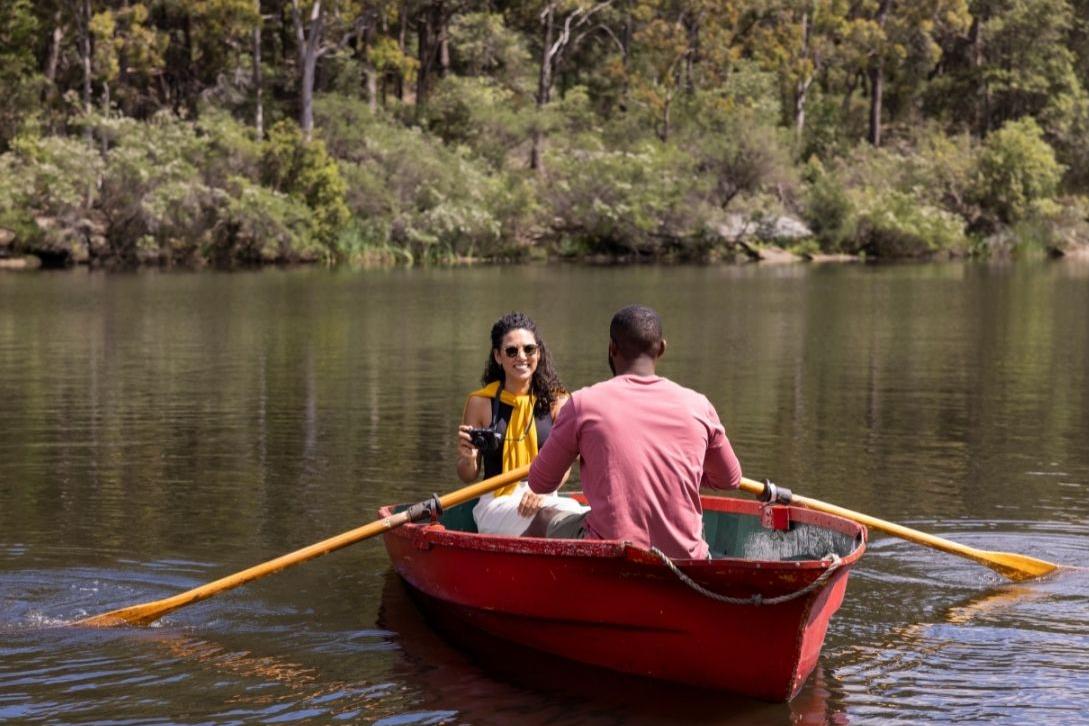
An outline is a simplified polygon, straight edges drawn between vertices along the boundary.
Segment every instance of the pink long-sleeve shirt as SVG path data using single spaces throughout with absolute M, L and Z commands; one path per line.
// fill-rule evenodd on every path
M 547 442 L 534 461 L 529 476 L 529 486 L 537 494 L 556 491 L 570 465 L 581 455 L 580 475 L 584 493 L 592 509 L 584 522 L 590 538 L 627 540 L 641 547 L 656 546 L 671 558 L 706 558 L 708 549 L 702 534 L 702 509 L 698 493 L 701 486 L 723 489 L 737 488 L 741 477 L 740 465 L 714 408 L 706 397 L 660 376 L 621 375 L 574 393 L 559 413 Z

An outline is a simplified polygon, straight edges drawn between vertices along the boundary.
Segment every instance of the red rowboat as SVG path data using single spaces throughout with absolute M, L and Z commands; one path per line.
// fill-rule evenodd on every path
M 503 639 L 588 664 L 633 674 L 734 692 L 774 702 L 792 699 L 816 666 L 830 618 L 842 602 L 850 568 L 865 551 L 866 528 L 849 520 L 806 509 L 717 497 L 703 497 L 705 535 L 713 555 L 711 560 L 675 560 L 673 569 L 656 554 L 623 541 L 516 538 L 475 533 L 469 502 L 450 509 L 436 522 L 404 525 L 383 535 L 394 568 L 426 606 L 440 607 L 446 617 Z M 388 517 L 401 507 L 383 507 L 379 516 Z

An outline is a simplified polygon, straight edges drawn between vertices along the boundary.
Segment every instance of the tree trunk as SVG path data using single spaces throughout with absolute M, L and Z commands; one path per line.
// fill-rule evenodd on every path
M 54 15 L 54 28 L 51 35 L 50 48 L 45 73 L 46 78 L 51 86 L 55 83 L 57 69 L 61 52 L 61 47 L 65 33 L 65 29 L 62 19 L 62 11 L 58 8 Z
M 660 140 L 664 143 L 668 142 L 671 131 L 671 107 L 673 94 L 671 92 L 666 98 L 664 103 L 661 130 L 659 134 Z
M 421 14 L 418 29 L 418 56 L 419 66 L 417 74 L 416 105 L 416 112 L 418 118 L 426 106 L 426 102 L 430 87 L 431 76 L 437 61 L 441 62 L 440 55 L 442 51 L 443 19 L 445 14 L 441 2 L 435 2 L 426 8 Z M 440 65 L 439 73 L 443 72 Z
M 883 89 L 883 62 L 879 59 L 871 69 L 870 74 L 871 98 L 869 120 L 869 132 L 868 139 L 873 146 L 877 147 L 881 146 L 882 122 L 881 116 Z
M 977 99 L 976 118 L 977 131 L 980 137 L 985 137 L 990 131 L 990 112 L 989 93 L 986 82 L 982 74 L 984 59 L 983 31 L 982 26 L 984 19 L 975 14 L 970 31 L 971 49 L 971 66 L 976 78 L 977 87 L 976 92 Z
M 295 29 L 301 75 L 299 91 L 300 97 L 300 125 L 305 141 L 311 141 L 313 129 L 313 94 L 317 64 L 322 39 L 324 19 L 321 0 L 317 0 L 313 3 L 309 18 L 304 25 L 299 10 L 297 0 L 292 0 L 292 16 Z
M 542 53 L 539 70 L 537 101 L 538 118 L 533 130 L 531 147 L 530 168 L 543 174 L 542 146 L 543 140 L 543 133 L 540 128 L 541 113 L 549 101 L 552 84 L 552 75 L 553 67 L 552 50 L 554 31 L 554 24 L 555 2 L 550 2 L 541 16 L 544 35 Z
M 699 20 L 694 17 L 690 17 L 686 15 L 684 24 L 686 29 L 688 49 L 685 60 L 684 73 L 684 86 L 686 93 L 690 95 L 694 93 L 697 85 L 695 76 L 696 68 L 699 59 L 700 29 Z
M 257 21 L 254 27 L 253 36 L 253 78 L 255 107 L 254 114 L 254 120 L 256 136 L 259 140 L 263 138 L 263 84 L 261 64 L 262 60 L 262 24 L 261 7 L 260 0 L 254 0 L 257 13 Z
M 378 76 L 376 70 L 373 66 L 368 64 L 365 68 L 366 84 L 366 91 L 369 109 L 372 113 L 376 113 L 378 109 L 378 100 L 379 96 L 378 81 Z
M 442 2 L 436 4 L 437 12 L 438 43 L 439 61 L 439 76 L 445 78 L 450 70 L 449 28 L 450 14 L 446 12 Z
M 872 145 L 878 148 L 881 144 L 882 126 L 882 102 L 884 83 L 884 55 L 882 46 L 878 51 L 870 70 L 871 97 L 869 127 L 869 140 Z M 878 10 L 876 20 L 879 27 L 883 32 L 892 0 L 882 0 Z
M 813 80 L 814 73 L 798 79 L 795 89 L 794 108 L 794 125 L 796 142 L 800 143 L 804 134 L 805 121 L 808 90 Z M 803 35 L 802 58 L 808 60 L 810 56 L 810 35 L 811 29 L 810 16 L 808 12 L 804 12 L 802 18 Z
M 316 49 L 308 45 L 303 53 L 302 64 L 302 75 L 300 89 L 300 124 L 304 137 L 308 141 L 312 139 L 313 123 L 313 94 L 316 72 L 317 54 Z
M 372 113 L 376 113 L 378 104 L 378 82 L 377 71 L 369 57 L 369 48 L 373 45 L 377 30 L 375 23 L 369 22 L 358 38 L 357 49 L 360 57 L 363 61 L 365 91 L 369 109 Z
M 407 2 L 402 2 L 400 7 L 399 18 L 398 44 L 401 55 L 405 56 L 406 46 L 407 8 Z M 405 89 L 404 76 L 403 72 L 398 71 L 396 75 L 396 95 L 399 101 L 403 103 L 405 99 Z
M 186 108 L 192 113 L 196 111 L 195 95 L 194 52 L 192 38 L 192 13 L 186 12 L 184 24 L 183 41 L 185 65 L 183 72 L 183 95 Z
M 80 29 L 79 50 L 82 69 L 82 97 L 84 113 L 88 115 L 92 112 L 92 57 L 90 24 L 91 16 L 91 0 L 82 0 L 80 8 Z

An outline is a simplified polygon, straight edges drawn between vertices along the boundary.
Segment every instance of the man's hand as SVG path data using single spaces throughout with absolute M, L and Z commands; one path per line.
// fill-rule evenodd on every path
M 541 509 L 544 503 L 544 497 L 531 491 L 526 491 L 523 495 L 518 507 L 518 513 L 520 516 L 527 517 L 534 515 L 537 511 Z

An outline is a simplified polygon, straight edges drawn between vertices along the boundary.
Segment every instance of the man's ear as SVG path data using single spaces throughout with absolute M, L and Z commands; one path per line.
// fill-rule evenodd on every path
M 608 346 L 608 354 L 611 358 L 615 358 L 619 353 L 618 348 L 614 340 L 610 339 Z
M 655 357 L 659 359 L 664 356 L 667 348 L 667 341 L 663 338 L 660 343 L 660 348 L 657 356 Z

